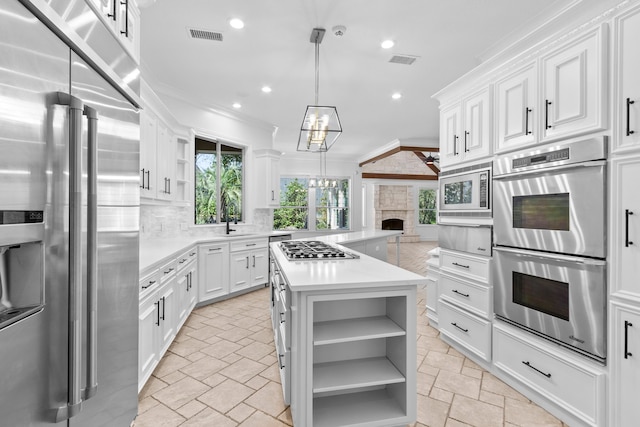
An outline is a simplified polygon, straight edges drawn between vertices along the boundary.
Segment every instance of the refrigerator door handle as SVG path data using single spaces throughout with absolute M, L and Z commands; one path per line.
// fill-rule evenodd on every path
M 86 299 L 87 303 L 86 336 L 86 356 L 87 360 L 86 387 L 83 391 L 82 396 L 85 401 L 96 395 L 97 387 L 97 308 L 98 304 L 97 287 L 98 277 L 97 272 L 97 142 L 98 112 L 93 108 L 85 105 L 84 114 L 87 118 L 88 149 L 87 164 L 87 269 L 87 292 Z
M 82 130 L 83 102 L 78 98 L 63 92 L 55 92 L 53 102 L 55 104 L 68 106 L 69 110 L 69 276 L 68 297 L 69 301 L 68 312 L 68 387 L 67 404 L 58 408 L 56 412 L 56 423 L 68 419 L 80 413 L 82 402 L 81 384 L 82 378 L 82 315 L 83 306 L 80 298 L 82 291 L 82 169 Z

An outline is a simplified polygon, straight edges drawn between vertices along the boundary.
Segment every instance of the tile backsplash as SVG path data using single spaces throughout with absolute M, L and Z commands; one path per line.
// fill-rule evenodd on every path
M 142 204 L 140 207 L 140 239 L 146 239 L 170 237 L 213 235 L 220 235 L 225 233 L 225 224 L 206 226 L 192 226 L 193 207 L 189 206 L 161 205 L 150 205 Z M 268 209 L 255 209 L 252 224 L 233 224 L 232 228 L 237 231 L 248 232 L 268 232 L 272 230 L 272 212 Z

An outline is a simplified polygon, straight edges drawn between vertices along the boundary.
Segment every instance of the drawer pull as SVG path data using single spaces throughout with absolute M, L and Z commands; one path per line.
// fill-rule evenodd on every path
M 209 252 L 220 251 L 223 249 L 221 248 L 209 248 L 208 250 Z
M 179 263 L 182 264 L 188 260 L 185 258 L 181 260 L 180 259 Z
M 284 369 L 285 367 L 284 363 L 283 365 L 281 359 L 283 355 L 282 354 L 278 354 L 278 358 L 280 369 Z
M 628 328 L 633 326 L 634 325 L 630 322 L 625 320 L 625 329 L 624 334 L 625 332 L 624 339 L 624 358 L 626 359 L 630 356 L 632 356 L 632 353 L 628 351 Z
M 147 285 L 145 287 L 143 284 L 142 289 L 146 289 L 152 286 L 157 282 L 155 281 L 149 281 Z
M 281 312 L 279 313 L 280 315 L 280 319 L 281 317 L 280 323 L 285 323 L 285 320 L 283 319 L 282 318 L 285 313 Z
M 247 244 L 244 246 L 249 247 L 255 246 L 258 244 L 254 243 L 249 243 L 251 244 Z
M 196 254 L 196 252 L 193 252 L 188 255 L 190 256 L 195 256 Z
M 461 326 L 457 325 L 457 323 L 453 322 L 452 321 L 451 325 L 466 333 L 470 330 L 462 328 Z
M 530 364 L 530 362 L 526 361 L 522 361 L 522 363 L 532 369 L 548 378 L 551 378 L 551 374 L 550 373 L 546 373 L 538 369 Z
M 467 294 L 465 294 L 454 289 L 453 291 L 452 289 L 452 292 L 467 298 L 471 295 Z
M 468 265 L 463 265 L 455 262 L 453 263 L 452 264 L 452 265 L 468 269 L 471 267 Z
M 173 268 L 169 268 L 169 270 L 163 272 L 165 275 L 170 273 L 175 269 Z

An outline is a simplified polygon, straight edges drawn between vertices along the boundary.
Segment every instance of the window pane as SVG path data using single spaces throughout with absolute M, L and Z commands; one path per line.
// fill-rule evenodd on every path
M 317 230 L 336 230 L 349 229 L 349 221 L 348 208 L 337 208 L 328 207 L 324 208 L 316 208 L 316 226 Z
M 195 224 L 202 224 L 217 223 L 217 143 L 203 140 L 196 138 L 195 167 Z
M 349 190 L 349 179 L 330 179 L 323 184 L 329 184 L 329 186 L 321 187 L 316 188 L 316 230 L 322 230 L 349 229 L 349 217 L 348 212 L 350 191 Z
M 274 210 L 274 229 L 279 230 L 301 230 L 308 229 L 308 180 L 304 178 L 281 177 L 280 182 L 280 208 Z
M 418 214 L 418 220 L 419 224 L 436 224 L 436 189 L 419 189 Z
M 221 170 L 220 179 L 221 203 L 222 207 L 221 212 L 222 222 L 228 219 L 233 220 L 242 221 L 242 174 L 243 161 L 242 150 L 237 148 L 224 145 L 221 145 Z

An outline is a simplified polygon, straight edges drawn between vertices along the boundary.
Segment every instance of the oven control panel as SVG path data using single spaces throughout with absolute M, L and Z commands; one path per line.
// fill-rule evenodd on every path
M 569 148 L 562 149 L 545 153 L 532 155 L 530 156 L 513 159 L 512 164 L 513 169 L 537 165 L 540 164 L 549 163 L 557 161 L 566 160 L 570 158 L 569 152 Z

